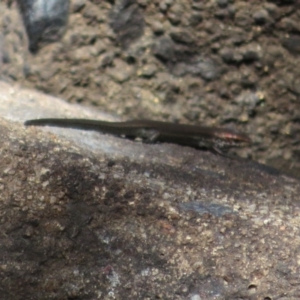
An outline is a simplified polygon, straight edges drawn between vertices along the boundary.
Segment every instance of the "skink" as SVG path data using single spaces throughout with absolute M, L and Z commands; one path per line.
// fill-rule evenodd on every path
M 181 124 L 149 120 L 136 120 L 121 122 L 111 122 L 98 120 L 80 119 L 68 119 L 49 118 L 45 119 L 36 119 L 25 121 L 25 126 L 47 126 L 64 127 L 78 129 L 90 130 L 122 136 L 133 139 L 139 138 L 146 142 L 152 143 L 159 142 L 173 143 L 198 148 L 203 148 L 215 150 L 218 152 L 222 149 L 226 148 L 246 146 L 250 144 L 251 140 L 246 134 L 236 131 L 230 129 Z

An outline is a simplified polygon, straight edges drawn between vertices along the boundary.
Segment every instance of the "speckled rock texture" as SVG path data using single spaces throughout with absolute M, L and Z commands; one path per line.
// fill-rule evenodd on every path
M 44 127 L 24 128 L 23 121 L 32 117 L 65 116 L 111 119 L 111 117 L 29 90 L 25 90 L 0 82 L 0 206 L 0 286 L 2 299 L 177 299 L 197 300 L 234 299 L 277 299 L 284 300 L 299 299 L 300 289 L 300 240 L 299 236 L 300 216 L 300 181 L 284 176 L 272 169 L 242 158 L 228 158 L 191 148 L 168 144 L 149 145 L 98 133 L 67 129 Z
M 67 24 L 69 12 L 69 0 L 50 0 L 46 1 L 42 0 L 18 0 L 17 2 L 21 13 L 28 38 L 29 42 L 29 50 L 34 53 L 45 44 L 53 42 L 60 40 L 65 30 Z
M 183 123 L 203 123 L 207 125 L 232 126 L 249 134 L 254 142 L 251 148 L 240 151 L 239 155 L 291 171 L 293 175 L 300 178 L 300 103 L 299 99 L 300 31 L 299 0 L 200 0 L 70 0 L 70 12 L 66 33 L 60 41 L 40 49 L 36 56 L 28 53 L 28 39 L 15 0 L 0 1 L 0 55 L 3 63 L 0 75 L 4 80 L 21 83 L 25 86 L 38 89 L 69 101 L 99 108 L 104 111 L 119 115 L 127 119 L 140 117 L 168 121 L 179 121 Z

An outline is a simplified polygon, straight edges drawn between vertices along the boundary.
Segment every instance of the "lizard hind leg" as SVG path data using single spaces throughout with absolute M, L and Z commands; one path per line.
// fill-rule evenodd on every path
M 141 138 L 144 143 L 156 143 L 158 140 L 160 134 L 159 133 L 157 130 L 149 129 L 143 129 L 138 133 L 137 137 Z

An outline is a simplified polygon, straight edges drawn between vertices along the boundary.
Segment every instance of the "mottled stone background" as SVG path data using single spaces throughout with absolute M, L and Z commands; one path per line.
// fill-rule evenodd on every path
M 18 83 L 87 107 L 72 105 L 30 90 L 23 90 L 5 83 L 0 84 L 0 299 L 81 299 L 97 299 L 240 300 L 297 300 L 300 294 L 299 181 L 251 160 L 266 162 L 299 177 L 300 90 L 299 85 L 300 20 L 299 1 L 240 1 L 218 0 L 204 1 L 148 0 L 106 1 L 71 1 L 68 29 L 61 41 L 42 47 L 35 55 L 28 52 L 28 41 L 16 3 L 10 0 L 0 2 L 0 47 L 1 79 L 10 83 Z M 129 119 L 142 117 L 170 121 L 234 127 L 249 134 L 253 140 L 252 147 L 235 151 L 242 157 L 233 159 L 186 147 L 168 144 L 148 145 L 97 133 L 55 128 L 24 128 L 24 120 L 45 115 Z
M 91 1 L 75 0 L 71 2 L 69 23 L 66 34 L 61 41 L 45 47 L 33 56 L 27 50 L 28 41 L 15 2 L 7 1 L 0 3 L 1 20 L 0 24 L 1 40 L 1 54 L 3 58 L 2 80 L 16 81 L 27 87 L 36 88 L 47 93 L 61 97 L 67 101 L 80 103 L 130 119 L 144 117 L 162 120 L 235 127 L 248 133 L 253 140 L 253 147 L 239 152 L 242 156 L 265 162 L 289 172 L 292 166 L 296 176 L 299 163 L 300 109 L 299 90 L 300 22 L 299 1 L 241 1 L 219 0 L 200 1 L 184 0 Z

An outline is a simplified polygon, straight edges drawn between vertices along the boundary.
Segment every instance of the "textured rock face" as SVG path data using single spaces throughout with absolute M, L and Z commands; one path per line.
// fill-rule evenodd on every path
M 240 152 L 240 155 L 291 171 L 296 176 L 300 175 L 300 145 L 298 141 L 300 133 L 299 69 L 300 61 L 300 28 L 299 1 L 261 0 L 241 0 L 237 1 L 221 0 L 192 1 L 188 0 L 71 0 L 66 34 L 56 42 L 40 49 L 37 55 L 29 55 L 28 50 L 28 38 L 15 0 L 0 1 L 0 32 L 3 36 L 3 41 L 0 45 L 0 53 L 3 63 L 0 76 L 6 80 L 16 81 L 27 87 L 36 88 L 69 101 L 95 106 L 130 119 L 139 117 L 186 123 L 203 123 L 209 125 L 235 126 L 251 135 L 254 142 L 251 149 Z M 45 4 L 44 16 L 53 11 L 61 25 L 65 25 L 66 1 L 35 1 Z M 36 0 L 21 0 L 23 6 Z M 54 2 L 63 6 L 55 9 Z
M 28 90 L 22 90 L 0 82 L 0 175 L 0 203 L 1 207 L 0 240 L 0 283 L 3 299 L 224 299 L 297 299 L 299 292 L 299 258 L 300 254 L 299 223 L 300 206 L 299 202 L 300 182 L 284 176 L 274 170 L 247 160 L 226 158 L 211 153 L 168 144 L 148 145 L 102 134 L 68 129 L 46 128 L 25 128 L 21 123 L 28 118 L 52 116 L 65 116 L 110 119 L 90 110 L 67 104 L 57 99 Z
M 58 41 L 61 37 L 65 31 L 68 18 L 69 4 L 69 0 L 52 0 L 48 1 L 32 0 L 19 0 L 18 3 L 23 19 L 29 41 L 29 48 L 31 52 L 36 53 L 41 45 L 51 42 Z

